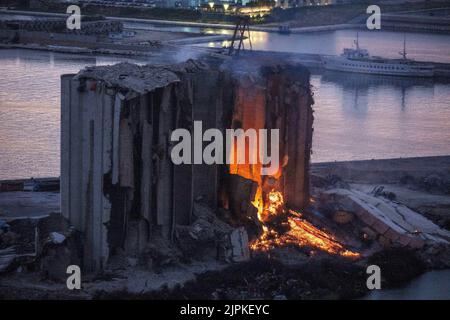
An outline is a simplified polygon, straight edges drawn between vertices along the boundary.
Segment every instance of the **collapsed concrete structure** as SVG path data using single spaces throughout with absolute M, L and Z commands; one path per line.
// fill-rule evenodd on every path
M 206 64 L 194 61 L 168 66 L 140 66 L 123 63 L 118 65 L 87 68 L 76 75 L 62 75 L 61 166 L 61 212 L 83 236 L 83 263 L 86 270 L 95 271 L 103 269 L 112 255 L 120 249 L 131 255 L 139 255 L 157 236 L 170 241 L 177 237 L 184 227 L 197 222 L 197 229 L 187 233 L 191 235 L 200 228 L 199 216 L 204 223 L 219 225 L 214 217 L 219 210 L 227 211 L 235 221 L 246 220 L 258 212 L 252 203 L 259 188 L 263 199 L 266 192 L 275 187 L 284 193 L 287 206 L 303 209 L 309 202 L 309 181 L 308 176 L 312 134 L 312 96 L 309 84 L 309 72 L 300 65 L 281 64 L 271 60 L 254 61 L 243 58 L 226 62 Z M 260 164 L 231 166 L 225 165 L 188 164 L 174 165 L 170 157 L 171 145 L 170 133 L 178 127 L 193 131 L 193 123 L 198 120 L 203 122 L 203 129 L 216 128 L 223 131 L 229 128 L 280 129 L 280 157 L 283 161 L 276 175 L 263 177 L 259 174 Z M 240 254 L 232 244 L 231 257 L 237 261 L 246 257 L 248 249 L 245 232 L 240 228 L 214 227 L 214 233 L 225 237 L 233 243 L 241 243 Z

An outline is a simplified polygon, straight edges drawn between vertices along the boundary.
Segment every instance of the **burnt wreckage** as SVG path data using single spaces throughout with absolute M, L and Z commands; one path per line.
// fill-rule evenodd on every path
M 184 63 L 165 66 L 141 66 L 123 63 L 112 66 L 89 67 L 75 75 L 62 75 L 61 196 L 62 215 L 82 234 L 84 269 L 92 271 L 102 270 L 107 264 L 109 258 L 119 251 L 128 255 L 139 256 L 150 245 L 162 240 L 175 243 L 194 255 L 198 251 L 183 239 L 186 234 L 200 241 L 205 235 L 197 234 L 204 224 L 213 225 L 214 241 L 212 251 L 225 260 L 240 261 L 247 259 L 249 254 L 247 231 L 253 236 L 261 233 L 261 214 L 267 206 L 269 194 L 274 190 L 282 194 L 287 208 L 304 209 L 309 203 L 309 166 L 311 149 L 313 116 L 311 107 L 313 101 L 309 83 L 309 72 L 304 66 L 277 62 L 272 59 L 253 59 L 249 57 L 213 63 L 190 60 Z M 227 129 L 279 129 L 280 143 L 279 150 L 280 168 L 274 176 L 260 176 L 261 164 L 212 164 L 188 164 L 174 165 L 169 154 L 174 144 L 170 139 L 172 131 L 182 127 L 192 133 L 194 121 L 202 121 L 203 129 L 216 128 L 223 132 Z M 227 216 L 232 226 L 218 219 L 218 213 Z M 257 226 L 253 235 L 249 221 Z

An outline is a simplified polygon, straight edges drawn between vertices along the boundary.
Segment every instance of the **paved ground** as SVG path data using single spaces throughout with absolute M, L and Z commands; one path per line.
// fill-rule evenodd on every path
M 48 214 L 52 212 L 60 212 L 60 197 L 59 193 L 53 192 L 0 192 L 0 218 L 34 217 Z
M 347 181 L 355 183 L 398 183 L 401 178 L 407 175 L 417 178 L 423 178 L 434 174 L 442 177 L 446 177 L 450 176 L 450 156 L 436 156 L 432 157 L 402 158 L 392 159 L 370 160 L 334 162 L 320 163 L 313 163 L 311 167 L 311 173 L 322 176 L 331 174 L 335 174 Z

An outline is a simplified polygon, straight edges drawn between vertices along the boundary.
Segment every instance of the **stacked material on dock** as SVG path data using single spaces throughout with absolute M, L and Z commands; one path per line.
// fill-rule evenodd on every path
M 31 20 L 0 20 L 0 30 L 33 31 L 31 32 L 68 33 L 82 35 L 95 35 L 108 34 L 112 32 L 123 32 L 123 24 L 119 21 L 113 21 L 98 17 L 92 17 L 90 18 L 82 18 L 81 29 L 68 30 L 66 19 L 54 18 Z

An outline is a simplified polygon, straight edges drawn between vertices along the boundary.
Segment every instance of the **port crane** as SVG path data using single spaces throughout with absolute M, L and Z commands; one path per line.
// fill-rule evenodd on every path
M 249 23 L 250 25 L 250 17 L 246 16 L 237 16 L 236 24 L 230 46 L 228 49 L 228 55 L 239 54 L 241 50 L 245 50 L 244 41 L 246 37 L 246 33 L 249 41 L 250 50 L 252 50 L 252 45 L 251 41 Z

